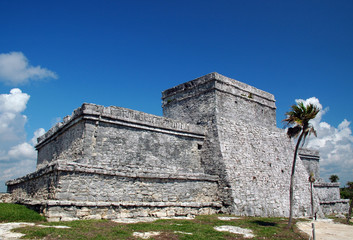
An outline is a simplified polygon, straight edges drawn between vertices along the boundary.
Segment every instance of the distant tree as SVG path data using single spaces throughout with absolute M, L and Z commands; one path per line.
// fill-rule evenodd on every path
M 351 191 L 348 187 L 344 186 L 346 187 L 340 188 L 340 198 L 343 199 L 350 199 L 351 197 Z
M 353 202 L 353 182 L 347 182 L 347 184 L 346 184 L 350 194 L 349 193 L 350 197 L 349 195 L 350 199 L 350 204 L 348 213 L 347 218 L 347 223 L 348 225 L 352 214 Z
M 335 183 L 338 182 L 339 178 L 337 175 L 331 175 L 329 179 L 331 182 L 331 183 Z
M 286 122 L 287 126 L 293 126 L 288 128 L 287 135 L 291 138 L 299 136 L 296 143 L 294 155 L 293 159 L 291 175 L 290 184 L 290 212 L 289 216 L 288 227 L 292 227 L 291 226 L 293 215 L 294 191 L 294 178 L 296 162 L 298 150 L 301 142 L 303 139 L 302 145 L 304 145 L 306 137 L 312 133 L 316 136 L 315 130 L 311 124 L 309 124 L 309 121 L 315 118 L 318 113 L 319 113 L 320 109 L 316 106 L 312 104 L 304 105 L 303 101 L 296 104 L 298 105 L 291 105 L 291 111 L 286 113 L 287 118 L 282 121 Z

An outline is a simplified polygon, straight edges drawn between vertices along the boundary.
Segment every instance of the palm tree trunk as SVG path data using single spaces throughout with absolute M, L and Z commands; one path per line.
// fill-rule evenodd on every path
M 304 135 L 304 131 L 303 130 L 297 141 L 297 143 L 295 149 L 293 161 L 292 168 L 290 184 L 290 211 L 289 216 L 288 227 L 291 227 L 293 215 L 294 194 L 294 180 L 295 170 L 297 155 L 300 143 Z
M 353 199 L 352 197 L 350 204 L 348 213 L 347 218 L 347 223 L 348 225 L 352 214 L 353 203 Z
M 314 219 L 314 207 L 313 192 L 313 182 L 310 182 L 310 187 L 311 201 L 311 215 L 313 221 Z

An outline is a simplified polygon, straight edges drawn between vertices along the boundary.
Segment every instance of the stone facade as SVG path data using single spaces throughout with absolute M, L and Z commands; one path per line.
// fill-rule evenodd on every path
M 320 162 L 319 164 L 320 158 L 319 151 L 314 150 L 305 148 L 299 148 L 299 150 L 298 154 L 307 171 L 308 175 L 312 174 L 316 181 L 320 181 L 320 182 L 324 181 L 320 178 Z
M 294 147 L 284 131 L 276 128 L 276 114 L 275 100 L 273 95 L 245 84 L 218 74 L 213 73 L 189 82 L 185 83 L 163 92 L 163 110 L 166 117 L 177 119 L 200 125 L 205 126 L 208 133 L 203 150 L 203 162 L 206 167 L 206 173 L 213 174 L 220 176 L 220 188 L 223 204 L 228 207 L 230 212 L 238 215 L 261 216 L 288 216 L 289 208 L 289 185 L 291 162 Z M 310 212 L 310 186 L 308 180 L 308 176 L 300 160 L 297 165 L 295 198 L 296 216 L 307 216 Z
M 11 203 L 13 202 L 12 195 L 8 193 L 0 193 L 0 203 Z
M 83 104 L 80 108 L 75 110 L 71 116 L 65 118 L 63 123 L 58 124 L 38 139 L 37 147 L 38 152 L 37 171 L 21 178 L 8 182 L 8 190 L 20 202 L 37 206 L 52 220 L 65 220 L 95 216 L 99 213 L 105 218 L 124 217 L 128 216 L 133 217 L 181 215 L 209 213 L 217 213 L 222 207 L 218 194 L 218 176 L 205 174 L 201 162 L 200 150 L 205 137 L 204 129 L 198 126 L 123 108 L 98 106 L 93 104 Z M 86 215 L 82 215 L 82 208 L 86 209 Z
M 340 213 L 347 213 L 349 209 L 349 199 L 342 199 L 340 198 L 340 194 L 339 183 L 331 183 L 319 182 L 314 184 L 314 188 L 318 194 L 320 201 L 320 205 L 322 210 L 324 214 L 328 215 Z
M 315 191 L 319 199 L 321 209 L 325 215 L 335 214 L 340 213 L 347 213 L 349 208 L 349 199 L 340 199 L 340 192 L 339 183 L 328 183 L 324 182 L 324 180 L 320 178 L 319 164 L 320 158 L 319 151 L 308 149 L 301 148 L 299 151 L 299 155 L 308 173 L 309 174 L 313 174 L 315 181 L 313 185 Z
M 205 214 L 222 212 L 248 216 L 288 216 L 289 204 L 289 178 L 294 147 L 284 131 L 276 128 L 275 100 L 273 95 L 216 73 L 212 73 L 162 92 L 164 118 L 120 107 L 105 107 L 92 104 L 84 104 L 38 139 L 37 147 L 38 152 L 37 171 L 26 176 L 7 182 L 8 190 L 16 201 L 37 207 L 52 221 L 76 219 L 103 218 L 109 219 L 123 217 L 170 216 Z M 295 192 L 295 216 L 306 216 L 310 215 L 310 186 L 304 164 L 298 160 L 297 165 Z M 316 210 L 320 211 L 319 198 L 315 193 Z

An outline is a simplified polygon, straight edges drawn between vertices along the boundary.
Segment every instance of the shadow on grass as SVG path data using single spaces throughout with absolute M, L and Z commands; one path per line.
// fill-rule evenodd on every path
M 252 223 L 262 226 L 277 226 L 278 224 L 276 223 L 263 221 L 259 220 L 254 220 L 256 221 L 251 221 Z

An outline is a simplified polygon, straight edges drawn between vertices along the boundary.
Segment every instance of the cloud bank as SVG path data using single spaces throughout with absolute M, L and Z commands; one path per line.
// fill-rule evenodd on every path
M 327 181 L 330 175 L 336 174 L 340 177 L 341 186 L 345 185 L 349 181 L 353 181 L 353 137 L 350 125 L 352 123 L 345 119 L 336 127 L 330 125 L 329 123 L 322 121 L 322 117 L 329 111 L 329 107 L 325 108 L 320 104 L 319 99 L 313 97 L 305 100 L 299 99 L 295 102 L 303 101 L 305 105 L 311 103 L 318 106 L 321 110 L 315 119 L 310 122 L 315 128 L 317 133 L 317 137 L 312 136 L 307 140 L 306 147 L 318 150 L 320 151 L 320 176 Z
M 22 113 L 26 108 L 27 103 L 30 98 L 29 94 L 23 93 L 18 87 L 11 90 L 9 94 L 0 94 L 0 191 L 7 191 L 4 183 L 8 180 L 23 176 L 35 170 L 36 162 L 36 157 L 37 155 L 34 146 L 36 143 L 36 138 L 46 132 L 42 128 L 35 131 L 31 140 L 27 142 L 26 139 L 25 125 L 27 121 L 27 117 Z
M 0 81 L 10 85 L 15 85 L 15 86 L 26 83 L 30 80 L 36 80 L 50 78 L 54 78 L 54 79 L 58 78 L 57 74 L 47 69 L 40 66 L 31 66 L 28 60 L 22 52 L 13 52 L 7 53 L 0 54 Z

